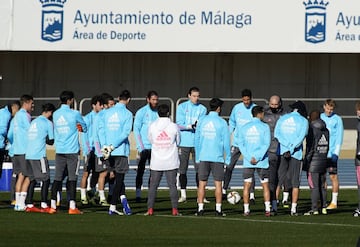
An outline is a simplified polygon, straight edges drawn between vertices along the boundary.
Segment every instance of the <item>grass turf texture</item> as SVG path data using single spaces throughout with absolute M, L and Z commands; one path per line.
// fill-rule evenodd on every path
M 207 198 L 211 200 L 210 204 L 205 204 L 205 217 L 199 217 L 193 216 L 197 208 L 195 191 L 189 191 L 187 203 L 179 204 L 179 211 L 184 215 L 179 217 L 171 217 L 171 207 L 167 191 L 159 191 L 154 211 L 155 215 L 151 217 L 142 215 L 146 212 L 146 202 L 138 203 L 134 202 L 135 195 L 133 191 L 128 192 L 129 202 L 133 212 L 133 216 L 109 216 L 107 212 L 108 208 L 97 206 L 79 207 L 84 211 L 84 215 L 68 215 L 65 201 L 58 214 L 52 215 L 36 213 L 15 212 L 9 205 L 9 193 L 0 193 L 0 246 L 93 246 L 97 245 L 130 246 L 228 246 L 238 244 L 244 244 L 251 246 L 355 246 L 360 236 L 360 218 L 352 217 L 352 212 L 357 206 L 357 191 L 348 189 L 340 192 L 339 209 L 330 211 L 328 215 L 290 217 L 288 209 L 284 209 L 280 206 L 278 215 L 270 218 L 265 217 L 261 191 L 256 191 L 257 200 L 255 205 L 251 206 L 251 217 L 242 217 L 242 199 L 238 205 L 231 205 L 227 202 L 223 202 L 223 211 L 228 215 L 222 219 L 214 216 L 215 201 L 212 190 L 207 192 Z M 309 190 L 301 190 L 298 210 L 300 214 L 310 210 Z M 40 198 L 37 192 L 35 202 Z

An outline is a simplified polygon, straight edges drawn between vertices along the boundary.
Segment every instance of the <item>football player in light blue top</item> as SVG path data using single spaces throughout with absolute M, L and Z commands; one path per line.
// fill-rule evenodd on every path
M 13 116 L 16 114 L 20 107 L 20 100 L 19 102 L 18 100 L 11 103 L 0 109 L 0 177 L 1 179 L 2 171 L 2 165 L 4 161 L 4 158 L 6 154 L 6 148 L 5 150 L 6 145 L 7 137 L 8 130 L 10 126 L 10 122 Z
M 198 196 L 197 200 L 198 204 L 198 210 L 196 214 L 198 216 L 204 215 L 204 206 L 205 190 L 210 172 L 212 172 L 215 185 L 215 195 L 216 201 L 215 216 L 225 216 L 221 209 L 222 201 L 222 181 L 224 177 L 224 164 L 227 165 L 230 163 L 230 136 L 227 123 L 224 119 L 219 116 L 223 103 L 222 99 L 214 98 L 210 102 L 210 110 L 209 114 L 199 119 L 199 122 L 195 132 L 195 152 L 196 162 L 199 163 L 199 177 Z
M 229 129 L 230 133 L 234 132 L 233 135 L 233 143 L 231 149 L 231 160 L 230 165 L 226 167 L 223 186 L 223 198 L 226 198 L 226 190 L 228 189 L 229 185 L 232 175 L 233 170 L 241 154 L 239 147 L 239 141 L 240 141 L 237 137 L 238 133 L 241 129 L 243 125 L 251 121 L 253 117 L 251 111 L 256 104 L 252 102 L 252 93 L 250 89 L 245 89 L 241 92 L 242 102 L 235 105 L 232 110 L 230 115 L 229 122 Z M 254 193 L 254 182 L 253 184 L 250 196 L 251 201 L 254 202 L 255 198 Z
M 130 101 L 131 97 L 129 90 L 125 90 L 120 93 L 118 104 L 104 111 L 102 119 L 99 123 L 99 136 L 102 147 L 101 149 L 105 159 L 112 158 L 114 159 L 115 173 L 115 185 L 112 197 L 110 202 L 109 215 L 116 215 L 123 214 L 116 210 L 117 201 L 119 197 L 123 201 L 122 195 L 120 196 L 122 190 L 125 185 L 124 182 L 125 175 L 128 171 L 129 167 L 128 159 L 130 152 L 130 145 L 128 137 L 129 137 L 132 127 L 133 119 L 133 115 L 126 107 Z M 127 211 L 124 207 L 123 210 L 126 215 L 130 215 L 132 213 Z M 126 208 L 129 208 L 128 204 Z
M 26 151 L 25 158 L 28 162 L 31 167 L 32 173 L 30 177 L 30 184 L 28 190 L 28 195 L 26 199 L 26 212 L 39 212 L 48 213 L 50 209 L 47 204 L 48 197 L 48 193 L 50 182 L 50 174 L 48 161 L 46 157 L 46 144 L 52 145 L 54 142 L 54 136 L 53 123 L 49 120 L 55 110 L 55 106 L 51 103 L 47 103 L 42 106 L 42 114 L 31 122 L 31 124 L 27 134 L 28 142 Z M 41 191 L 41 209 L 34 206 L 33 201 L 34 190 L 37 182 L 42 182 Z
M 188 92 L 188 100 L 178 105 L 176 112 L 176 123 L 180 129 L 180 133 L 179 156 L 180 161 L 179 174 L 180 189 L 181 193 L 179 200 L 180 203 L 186 202 L 187 172 L 189 163 L 190 152 L 192 155 L 193 160 L 195 156 L 194 144 L 195 130 L 196 130 L 197 122 L 200 118 L 206 115 L 207 111 L 206 107 L 199 102 L 200 96 L 200 92 L 199 88 L 195 87 L 191 87 Z M 198 165 L 195 161 L 196 182 L 198 185 Z
M 15 115 L 11 122 L 10 127 L 8 133 L 8 139 L 11 144 L 11 148 L 14 155 L 12 159 L 13 163 L 13 177 L 17 176 L 17 179 L 15 187 L 15 197 L 16 203 L 14 209 L 16 211 L 21 211 L 25 210 L 25 199 L 27 195 L 27 190 L 30 182 L 29 177 L 31 171 L 27 165 L 25 158 L 25 153 L 27 145 L 27 132 L 30 126 L 31 121 L 31 117 L 30 113 L 34 110 L 34 101 L 32 96 L 28 95 L 23 95 L 20 99 L 21 108 Z
M 94 191 L 98 178 L 98 174 L 95 169 L 96 163 L 95 147 L 94 140 L 94 135 L 97 133 L 94 129 L 94 123 L 95 119 L 98 114 L 103 108 L 103 101 L 101 95 L 94 95 L 91 100 L 91 104 L 92 110 L 87 114 L 83 117 L 88 129 L 87 133 L 80 132 L 82 140 L 82 154 L 84 158 L 84 167 L 80 185 L 81 203 L 84 205 L 88 204 L 88 199 L 86 193 L 87 181 L 90 174 L 92 174 L 90 184 L 90 188 Z
M 277 121 L 274 132 L 274 137 L 280 142 L 280 152 L 281 158 L 279 170 L 284 171 L 282 174 L 279 174 L 279 184 L 285 186 L 285 188 L 292 188 L 292 193 L 291 216 L 297 216 L 297 202 L 299 194 L 300 178 L 301 166 L 303 147 L 303 141 L 307 134 L 309 126 L 307 119 L 307 113 L 305 104 L 301 101 L 297 101 L 290 105 L 293 111 L 284 115 Z
M 343 140 L 344 131 L 343 122 L 340 116 L 333 112 L 336 106 L 336 101 L 331 99 L 327 99 L 324 103 L 323 107 L 324 111 L 320 116 L 320 117 L 325 123 L 328 130 L 329 130 L 330 138 L 327 167 L 329 175 L 332 185 L 332 198 L 331 202 L 326 209 L 337 209 L 337 201 L 339 190 L 339 184 L 337 172 L 338 160 L 339 155 L 341 147 Z
M 243 125 L 241 129 L 237 133 L 236 137 L 239 142 L 239 148 L 243 156 L 243 163 L 244 169 L 243 173 L 244 183 L 244 189 L 243 193 L 244 203 L 244 215 L 248 216 L 250 213 L 249 203 L 250 199 L 249 195 L 251 186 L 255 171 L 258 173 L 263 188 L 263 192 L 265 208 L 265 216 L 270 216 L 270 201 L 269 178 L 269 167 L 268 150 L 271 140 L 270 126 L 262 121 L 264 118 L 264 109 L 260 106 L 256 106 L 252 108 L 252 113 L 253 119 L 249 122 Z
M 68 214 L 83 214 L 80 210 L 76 208 L 76 187 L 78 167 L 79 162 L 78 155 L 80 147 L 79 140 L 78 130 L 85 132 L 87 132 L 87 126 L 79 112 L 71 108 L 74 102 L 74 93 L 71 91 L 63 91 L 60 96 L 61 106 L 53 114 L 55 145 L 55 149 L 56 153 L 55 158 L 55 175 L 52 187 L 51 200 L 51 208 L 49 213 L 56 213 L 56 206 L 57 192 L 61 190 L 64 171 L 67 169 L 68 181 L 69 205 Z
M 159 118 L 158 114 L 157 109 L 159 98 L 157 91 L 149 91 L 146 98 L 147 104 L 139 109 L 136 113 L 135 116 L 133 128 L 133 131 L 136 143 L 136 147 L 138 152 L 138 163 L 136 179 L 136 201 L 141 203 L 141 189 L 143 182 L 143 176 L 145 169 L 145 165 L 147 161 L 150 162 L 151 154 L 151 144 L 148 138 L 148 129 L 151 123 L 152 123 Z

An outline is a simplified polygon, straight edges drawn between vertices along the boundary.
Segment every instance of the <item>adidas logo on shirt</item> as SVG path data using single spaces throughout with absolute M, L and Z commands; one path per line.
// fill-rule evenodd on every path
M 156 140 L 159 141 L 165 141 L 170 140 L 170 138 L 166 132 L 164 131 L 163 131 L 157 136 Z
M 109 123 L 116 123 L 114 122 L 118 123 L 119 122 L 119 118 L 117 113 L 114 113 L 113 116 L 112 114 L 108 120 Z
M 255 127 L 257 126 L 253 126 L 249 128 L 246 132 L 246 137 L 245 137 L 247 142 L 252 143 L 257 143 L 260 139 L 260 134 L 257 128 Z
M 289 118 L 284 120 L 284 121 L 281 126 L 284 133 L 288 133 L 291 134 L 295 132 L 296 130 L 296 124 L 293 117 L 291 117 Z
M 328 145 L 328 142 L 324 134 L 323 134 L 320 139 L 318 143 L 318 145 Z
M 68 124 L 64 117 L 61 115 L 56 122 L 57 125 L 60 126 L 68 125 Z
M 36 123 L 32 123 L 30 126 L 29 130 L 27 131 L 32 132 L 38 131 L 37 130 L 37 124 Z
M 215 132 L 215 128 L 213 122 L 211 122 L 207 123 L 203 128 L 203 131 Z

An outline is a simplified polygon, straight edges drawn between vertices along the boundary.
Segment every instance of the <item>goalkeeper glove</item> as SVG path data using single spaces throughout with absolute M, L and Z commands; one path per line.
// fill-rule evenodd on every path
M 107 160 L 110 156 L 111 152 L 115 149 L 114 148 L 112 145 L 106 146 L 108 145 L 104 145 L 101 150 L 101 152 L 104 158 L 104 160 Z

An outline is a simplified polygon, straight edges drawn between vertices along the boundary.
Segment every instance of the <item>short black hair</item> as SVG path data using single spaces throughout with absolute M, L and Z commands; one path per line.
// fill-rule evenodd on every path
M 210 111 L 215 111 L 217 108 L 222 106 L 224 102 L 224 101 L 218 98 L 212 98 L 209 103 L 210 109 Z
M 256 117 L 259 113 L 263 113 L 264 112 L 264 108 L 261 106 L 254 106 L 251 111 L 253 117 Z
M 100 104 L 101 105 L 103 105 L 103 97 L 100 96 L 102 95 L 96 95 L 92 97 L 91 102 L 92 105 L 96 105 L 98 101 Z
M 127 99 L 131 98 L 131 96 L 130 91 L 126 90 L 124 90 L 120 93 L 119 98 L 119 100 L 129 100 Z
M 42 112 L 50 112 L 48 111 L 54 112 L 56 108 L 52 103 L 45 103 L 47 104 L 43 104 L 42 107 Z
M 66 104 L 68 100 L 70 100 L 74 98 L 74 93 L 71 91 L 63 91 L 60 95 L 60 100 L 62 104 Z
M 114 100 L 113 96 L 107 93 L 103 93 L 100 95 L 102 98 L 102 99 L 103 104 L 109 104 L 109 101 L 112 101 L 110 100 L 114 101 Z
M 31 101 L 29 100 L 33 100 L 33 96 L 26 94 L 22 95 L 20 98 L 20 102 L 21 106 L 25 103 Z
M 149 99 L 153 96 L 158 96 L 158 93 L 156 91 L 152 90 L 148 92 L 147 97 Z
M 169 106 L 166 104 L 162 104 L 158 106 L 158 113 L 159 117 L 167 117 L 170 115 L 168 115 L 170 110 Z
M 192 92 L 200 92 L 200 89 L 199 88 L 194 86 L 195 87 L 191 87 L 188 92 L 188 95 L 191 95 Z
M 252 93 L 250 89 L 243 89 L 241 93 L 241 97 L 247 97 L 245 96 L 252 98 Z

